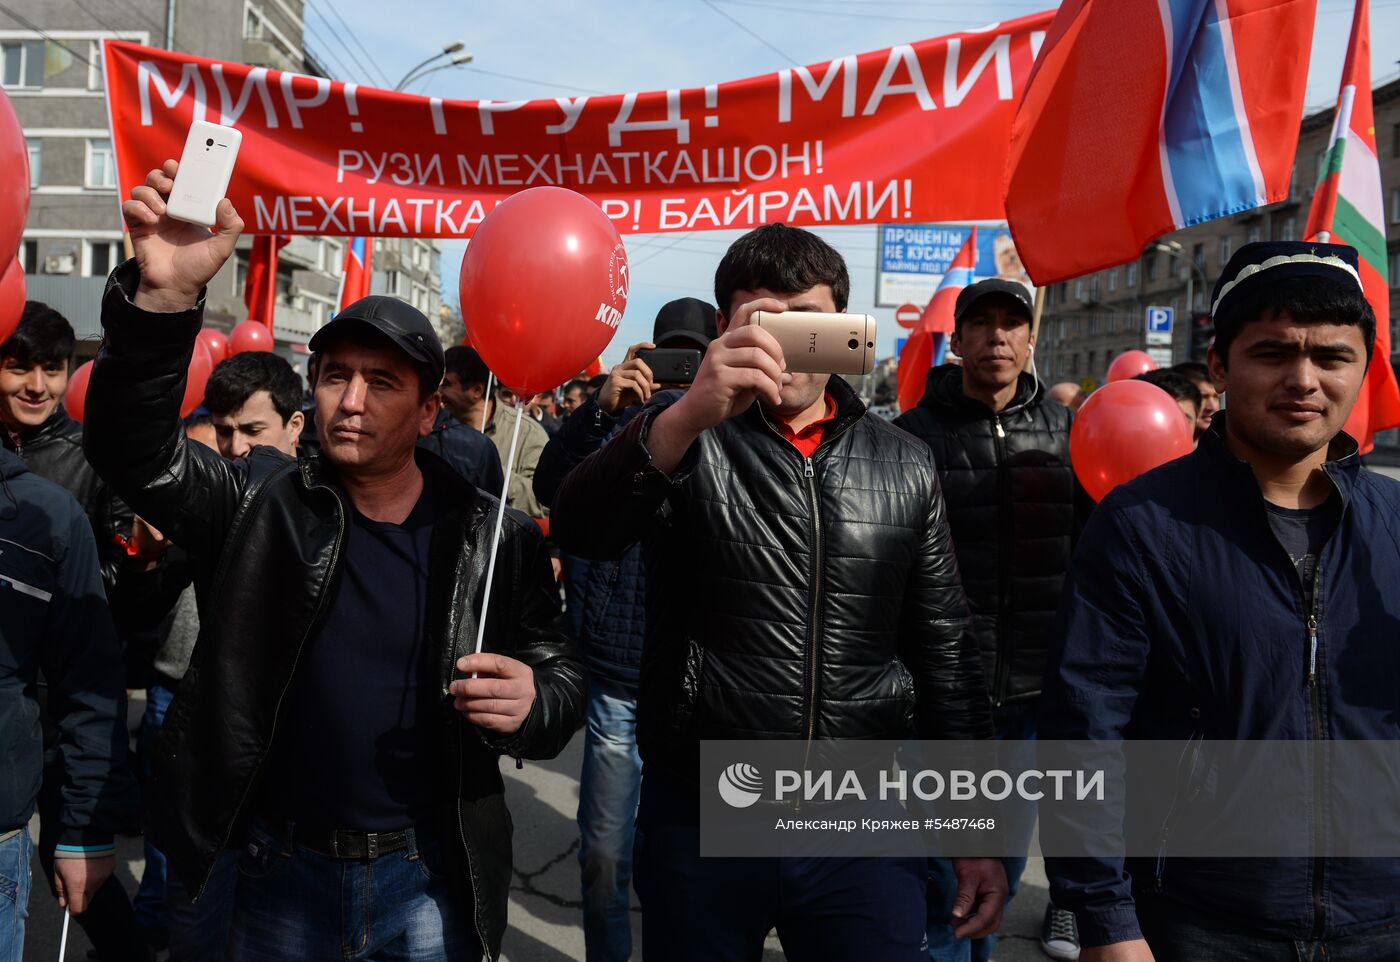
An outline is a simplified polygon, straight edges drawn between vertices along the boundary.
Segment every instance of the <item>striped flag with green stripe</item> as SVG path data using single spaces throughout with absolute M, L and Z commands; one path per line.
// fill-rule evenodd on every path
M 1347 244 L 1357 248 L 1364 291 L 1377 317 L 1374 357 L 1356 405 L 1344 429 L 1357 440 L 1363 453 L 1372 449 L 1374 433 L 1400 425 L 1400 393 L 1390 361 L 1389 287 L 1382 184 L 1377 154 L 1370 80 L 1369 0 L 1358 0 L 1329 149 L 1326 155 L 1311 206 L 1306 233 L 1309 240 Z

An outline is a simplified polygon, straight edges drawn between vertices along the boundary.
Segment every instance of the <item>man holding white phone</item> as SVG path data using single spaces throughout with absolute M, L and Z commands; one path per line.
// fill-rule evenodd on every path
M 183 436 L 177 404 L 203 312 L 204 287 L 232 254 L 243 223 L 226 197 L 217 202 L 217 231 L 174 221 L 165 206 L 179 167 L 169 160 L 122 206 L 136 255 L 113 272 L 102 303 L 105 334 L 88 390 L 85 449 L 96 470 L 141 513 L 195 559 L 207 606 L 223 617 L 203 620 L 193 658 L 157 741 L 150 824 L 173 869 L 198 899 L 221 850 L 240 847 L 230 959 L 359 959 L 472 960 L 500 955 L 511 874 L 511 827 L 498 766 L 499 756 L 552 758 L 566 743 L 583 716 L 583 670 L 566 636 L 547 555 L 536 525 L 511 512 L 499 539 L 484 653 L 473 653 L 497 506 L 416 442 L 435 422 L 443 351 L 426 317 L 401 300 L 371 295 L 345 308 L 311 340 L 317 432 L 322 455 L 295 460 L 266 445 L 231 463 Z
M 751 231 L 730 246 L 715 276 L 719 338 L 711 344 L 688 392 L 659 394 L 621 433 L 567 476 L 555 500 L 551 535 L 564 550 L 593 558 L 614 558 L 641 540 L 648 556 L 648 611 L 638 710 L 643 781 L 635 844 L 635 882 L 643 910 L 643 956 L 669 960 L 748 960 L 759 952 L 765 935 L 775 925 L 790 960 L 914 960 L 924 958 L 924 859 L 699 858 L 697 766 L 701 739 L 984 738 L 992 734 L 988 699 L 977 656 L 966 635 L 967 606 L 954 560 L 936 473 L 927 447 L 866 412 L 853 389 L 829 374 L 787 372 L 778 338 L 750 322 L 756 311 L 843 312 L 849 295 L 849 276 L 840 254 L 811 232 L 774 224 Z M 1006 886 L 1000 863 L 990 859 L 958 859 L 960 934 L 983 935 L 998 927 Z

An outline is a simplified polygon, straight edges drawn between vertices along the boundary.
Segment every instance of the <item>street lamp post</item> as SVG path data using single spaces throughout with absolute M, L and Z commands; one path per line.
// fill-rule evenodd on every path
M 462 66 L 472 62 L 473 57 L 471 53 L 460 54 L 465 45 L 460 41 L 456 41 L 444 46 L 441 51 L 432 55 L 408 71 L 393 89 L 397 91 L 403 91 L 409 83 L 428 74 L 456 66 Z M 449 63 L 437 65 L 427 70 L 423 69 L 442 57 L 451 56 L 455 54 L 459 54 L 453 57 Z

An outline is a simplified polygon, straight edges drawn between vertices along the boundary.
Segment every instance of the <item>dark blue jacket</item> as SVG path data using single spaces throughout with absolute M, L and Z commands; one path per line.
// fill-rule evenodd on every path
M 571 627 L 591 673 L 632 686 L 638 685 L 645 625 L 645 573 L 641 546 L 635 544 L 617 561 L 592 561 L 565 554 L 564 567 L 567 612 Z M 615 418 L 600 409 L 592 397 L 565 419 L 542 453 L 534 477 L 534 492 L 542 503 L 552 507 L 554 497 L 566 474 L 626 426 L 640 409 L 627 409 Z
M 504 485 L 504 476 L 498 452 L 493 442 L 483 433 L 460 421 L 447 410 L 442 407 L 429 435 L 419 439 L 418 446 L 430 451 L 445 461 L 472 485 L 499 498 Z
M 0 734 L 0 833 L 25 826 L 32 814 L 42 775 L 43 752 L 36 678 L 41 669 L 47 683 L 48 706 L 59 731 L 58 747 L 63 773 L 60 845 L 104 848 L 111 845 L 114 830 L 133 824 L 137 801 L 127 762 L 125 699 L 121 653 L 106 600 L 94 536 L 81 506 L 68 491 L 36 474 L 16 455 L 0 448 Z
M 1112 491 L 1093 513 L 1077 546 L 1058 621 L 1041 702 L 1040 737 L 1047 739 L 1397 740 L 1400 729 L 1400 483 L 1362 469 L 1350 437 L 1334 438 L 1325 468 L 1344 504 L 1338 526 L 1320 556 L 1316 586 L 1317 653 L 1315 679 L 1309 684 L 1310 639 L 1301 582 L 1287 553 L 1272 532 L 1260 488 L 1249 465 L 1233 457 L 1225 444 L 1223 412 L 1195 451 Z M 1149 892 L 1256 932 L 1301 939 L 1344 936 L 1400 919 L 1400 859 L 1276 858 L 1208 859 L 1172 858 L 1171 798 L 1149 798 L 1129 803 L 1129 819 L 1149 819 L 1164 841 L 1156 859 L 1046 859 L 1055 904 L 1076 912 L 1085 946 L 1139 938 L 1133 893 Z

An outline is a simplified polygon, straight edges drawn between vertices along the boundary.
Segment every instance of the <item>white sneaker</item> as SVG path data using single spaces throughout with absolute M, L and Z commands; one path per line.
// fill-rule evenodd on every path
M 1080 957 L 1080 945 L 1075 918 L 1072 913 L 1057 908 L 1052 904 L 1047 904 L 1040 942 L 1042 949 L 1047 956 L 1060 962 L 1076 962 Z

